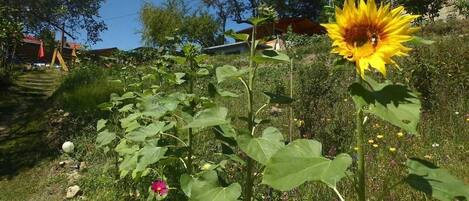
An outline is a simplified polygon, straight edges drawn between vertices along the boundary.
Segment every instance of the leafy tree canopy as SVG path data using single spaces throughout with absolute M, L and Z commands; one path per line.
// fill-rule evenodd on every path
M 161 6 L 157 6 L 150 3 L 147 3 L 142 7 L 140 15 L 140 20 L 143 24 L 142 37 L 145 43 L 152 46 L 164 46 L 169 44 L 168 37 L 178 36 L 183 41 L 196 43 L 202 46 L 212 46 L 220 43 L 219 37 L 222 37 L 220 33 L 220 22 L 218 21 L 206 11 L 199 9 L 192 11 L 188 8 L 184 1 L 180 0 L 168 0 Z

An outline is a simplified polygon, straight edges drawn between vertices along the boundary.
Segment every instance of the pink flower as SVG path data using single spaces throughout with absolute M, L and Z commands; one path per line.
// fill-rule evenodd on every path
M 159 194 L 161 196 L 165 196 L 168 192 L 168 186 L 165 181 L 161 180 L 155 180 L 157 181 L 152 182 L 151 188 L 154 192 Z

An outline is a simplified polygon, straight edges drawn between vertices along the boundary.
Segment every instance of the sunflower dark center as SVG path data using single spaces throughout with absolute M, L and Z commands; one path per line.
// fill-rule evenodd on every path
M 368 25 L 359 25 L 351 27 L 345 30 L 345 41 L 349 44 L 353 46 L 360 47 L 366 44 L 367 43 L 371 43 L 375 48 L 378 43 L 380 39 L 379 33 L 380 33 L 378 29 L 372 26 Z

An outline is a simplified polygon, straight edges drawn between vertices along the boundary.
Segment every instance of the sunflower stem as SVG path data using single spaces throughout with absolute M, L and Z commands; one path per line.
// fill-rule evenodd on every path
M 356 121 L 356 142 L 357 146 L 358 166 L 358 172 L 357 176 L 358 184 L 357 188 L 359 201 L 366 201 L 366 179 L 365 154 L 365 150 L 363 126 L 362 121 L 363 123 L 363 109 L 359 106 L 357 104 Z M 360 81 L 362 81 L 360 77 L 356 78 L 358 79 L 360 84 L 363 83 Z

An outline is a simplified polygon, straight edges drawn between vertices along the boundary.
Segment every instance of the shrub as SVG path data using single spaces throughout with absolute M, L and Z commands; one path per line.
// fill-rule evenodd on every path
M 107 69 L 95 66 L 83 66 L 75 70 L 63 80 L 57 91 L 53 94 L 52 98 L 56 104 L 60 105 L 64 110 L 80 114 L 85 114 L 89 113 L 91 115 L 99 113 L 98 105 L 108 100 L 111 93 L 117 92 L 121 90 L 121 87 L 107 81 L 109 73 Z

